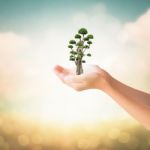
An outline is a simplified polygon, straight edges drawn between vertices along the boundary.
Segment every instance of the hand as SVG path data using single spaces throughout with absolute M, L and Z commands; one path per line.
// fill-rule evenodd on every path
M 60 66 L 55 66 L 54 70 L 55 74 L 59 77 L 61 81 L 71 87 L 77 91 L 80 91 L 88 89 L 96 89 L 105 90 L 106 85 L 107 87 L 107 82 L 109 78 L 110 75 L 105 71 L 98 66 L 96 65 L 89 65 L 85 67 L 84 68 L 84 74 L 78 75 L 75 74 L 75 69 L 67 69 Z
M 67 69 L 60 66 L 55 66 L 54 71 L 61 81 L 74 89 L 78 91 L 80 91 L 88 89 L 98 89 L 102 90 L 111 97 L 130 114 L 140 122 L 148 129 L 150 130 L 150 118 L 149 120 L 150 112 L 150 108 L 148 104 L 146 103 L 150 101 L 150 94 L 137 90 L 122 83 L 111 76 L 105 71 L 98 66 L 94 65 L 89 65 L 91 66 L 84 67 L 84 74 L 80 75 L 76 75 L 75 72 L 77 71 L 71 69 Z

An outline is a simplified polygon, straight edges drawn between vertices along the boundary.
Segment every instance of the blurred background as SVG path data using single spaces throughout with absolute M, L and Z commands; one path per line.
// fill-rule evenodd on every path
M 146 92 L 150 92 L 150 40 L 150 0 L 128 0 L 124 1 L 114 0 L 60 0 L 42 0 L 12 0 L 0 0 L 0 149 L 3 150 L 121 150 L 146 150 L 150 149 L 150 133 L 131 117 L 117 104 L 112 99 L 102 92 L 97 90 L 89 90 L 78 93 L 61 83 L 53 73 L 53 67 L 58 64 L 68 67 L 75 66 L 69 60 L 69 49 L 67 48 L 68 42 L 81 27 L 85 27 L 95 37 L 91 49 L 92 57 L 87 59 L 87 64 L 96 64 L 108 71 L 113 76 L 126 84 Z

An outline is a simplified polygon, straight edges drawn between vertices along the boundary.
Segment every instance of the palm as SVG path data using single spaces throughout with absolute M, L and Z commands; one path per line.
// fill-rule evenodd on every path
M 104 73 L 106 72 L 99 67 L 95 65 L 89 65 L 85 67 L 85 69 L 84 74 L 80 75 L 75 75 L 75 70 L 73 69 L 67 69 L 60 66 L 56 66 L 54 69 L 54 70 L 56 74 L 61 80 L 63 82 L 68 85 L 74 89 L 78 91 L 85 90 L 85 89 L 98 88 L 97 86 L 99 86 L 99 82 L 98 81 L 102 82 L 101 75 L 102 77 Z

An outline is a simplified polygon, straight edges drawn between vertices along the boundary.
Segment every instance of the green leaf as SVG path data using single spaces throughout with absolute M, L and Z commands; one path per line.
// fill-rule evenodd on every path
M 83 46 L 83 42 L 81 41 L 80 41 L 75 45 L 79 46 Z
M 70 39 L 69 44 L 76 44 L 76 41 L 75 40 L 71 40 Z
M 91 54 L 89 53 L 88 52 L 87 56 L 91 57 Z
M 88 33 L 87 29 L 86 28 L 82 28 L 80 29 L 79 29 L 78 33 L 84 35 Z
M 72 49 L 74 47 L 71 45 L 67 45 L 69 46 L 67 47 Z
M 81 39 L 81 35 L 77 34 L 75 36 L 76 39 Z
M 89 41 L 89 39 L 90 38 L 86 37 L 85 36 L 84 41 Z
M 70 55 L 70 58 L 74 58 L 75 56 L 74 55 Z
M 77 52 L 73 50 L 69 52 L 72 54 L 75 55 L 77 54 Z
M 87 36 L 89 39 L 93 39 L 95 37 L 91 34 L 90 34 Z
M 75 61 L 75 58 L 70 58 L 70 61 Z
M 86 63 L 86 61 L 84 60 L 82 60 L 82 63 Z
M 85 45 L 84 48 L 88 49 L 90 47 L 87 45 Z
M 73 50 L 69 52 L 71 53 L 72 54 L 73 54 Z
M 90 41 L 87 42 L 89 45 L 93 43 Z

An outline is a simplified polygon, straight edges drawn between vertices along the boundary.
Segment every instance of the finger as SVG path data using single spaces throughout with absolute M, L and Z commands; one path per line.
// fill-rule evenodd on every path
M 57 73 L 62 73 L 66 72 L 66 69 L 63 67 L 59 65 L 57 65 L 54 67 L 54 71 Z
M 63 67 L 62 67 L 58 65 L 54 67 L 54 71 L 57 76 L 63 81 L 64 81 L 64 77 L 68 74 L 68 70 Z

